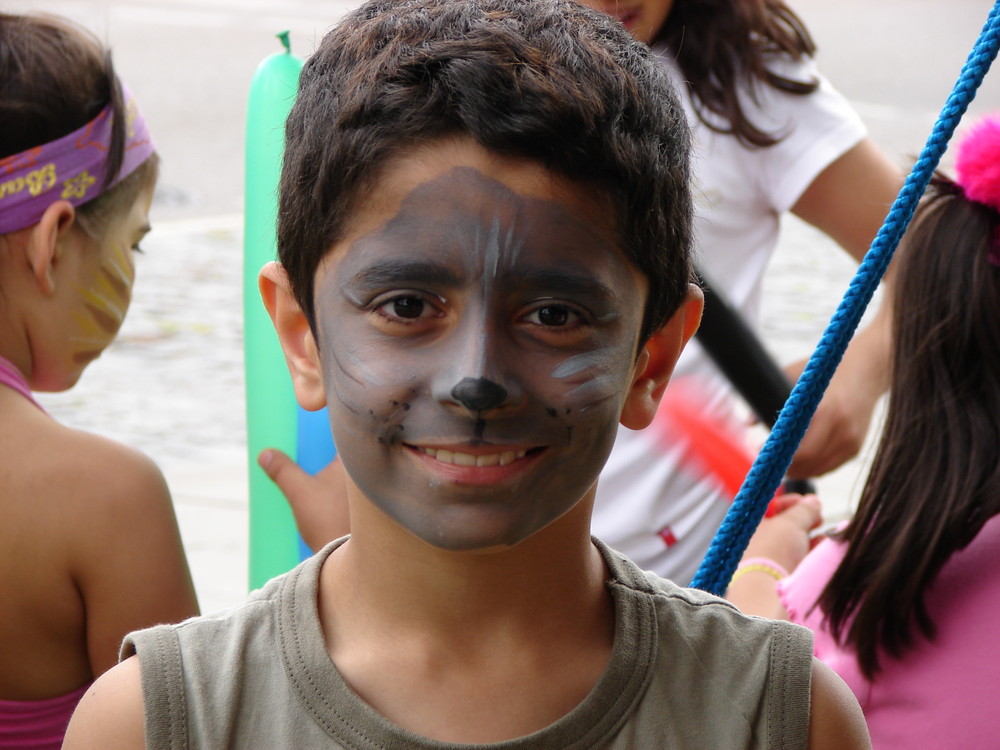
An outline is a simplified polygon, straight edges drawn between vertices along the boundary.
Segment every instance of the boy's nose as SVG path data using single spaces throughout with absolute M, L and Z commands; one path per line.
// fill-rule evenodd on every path
M 488 411 L 499 407 L 508 399 L 508 392 L 506 388 L 486 378 L 472 378 L 466 377 L 451 389 L 451 394 L 454 399 L 471 411 L 477 412 Z
M 438 352 L 440 368 L 433 377 L 433 395 L 438 402 L 451 409 L 458 408 L 478 418 L 499 410 L 505 412 L 520 405 L 524 397 L 516 376 L 509 372 L 512 353 L 505 344 L 507 338 L 486 316 L 469 315 L 462 325 L 453 330 L 442 348 Z

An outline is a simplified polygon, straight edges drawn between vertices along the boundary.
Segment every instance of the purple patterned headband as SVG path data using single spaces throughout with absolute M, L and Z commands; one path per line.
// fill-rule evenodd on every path
M 78 130 L 54 141 L 30 148 L 20 153 L 0 159 L 0 235 L 28 227 L 38 222 L 47 208 L 56 200 L 65 199 L 78 206 L 95 198 L 102 192 L 114 116 L 110 103 L 91 121 Z M 154 145 L 145 123 L 133 98 L 123 86 L 126 122 L 126 143 L 121 167 L 111 186 L 121 181 L 154 153 Z

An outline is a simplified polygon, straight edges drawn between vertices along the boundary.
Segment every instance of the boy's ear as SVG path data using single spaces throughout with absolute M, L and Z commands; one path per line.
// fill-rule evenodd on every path
M 326 405 L 318 347 L 305 315 L 294 296 L 286 273 L 280 263 L 270 262 L 261 269 L 258 279 L 258 285 L 264 305 L 270 315 L 284 353 L 298 403 L 306 410 L 315 411 Z
M 46 296 L 53 294 L 56 287 L 56 271 L 70 234 L 70 230 L 75 223 L 75 208 L 69 201 L 59 200 L 49 205 L 36 225 L 31 228 L 25 248 L 26 259 L 39 290 Z
M 637 360 L 633 381 L 625 400 L 620 420 L 623 426 L 636 430 L 646 428 L 652 421 L 681 351 L 696 331 L 700 323 L 704 300 L 701 289 L 694 284 L 689 284 L 686 298 L 674 315 L 658 330 L 647 341 Z

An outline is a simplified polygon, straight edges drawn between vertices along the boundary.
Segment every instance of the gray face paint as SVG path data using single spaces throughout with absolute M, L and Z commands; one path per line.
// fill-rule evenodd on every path
M 316 305 L 327 397 L 336 443 L 348 473 L 368 499 L 420 539 L 450 550 L 516 544 L 565 513 L 591 488 L 610 451 L 632 369 L 645 296 L 644 286 L 621 252 L 606 242 L 599 223 L 580 218 L 582 199 L 527 197 L 473 167 L 457 166 L 414 187 L 376 229 L 332 251 L 336 254 L 317 283 Z

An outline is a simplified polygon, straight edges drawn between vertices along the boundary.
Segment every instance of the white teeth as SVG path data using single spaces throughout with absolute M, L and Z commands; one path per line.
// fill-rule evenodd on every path
M 526 455 L 527 450 L 509 451 L 501 453 L 482 455 L 467 454 L 443 449 L 424 448 L 419 449 L 439 462 L 469 467 L 474 466 L 478 467 L 505 466 Z

